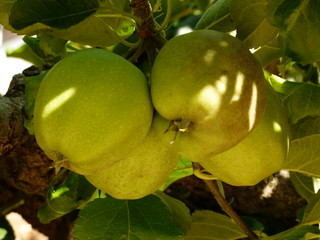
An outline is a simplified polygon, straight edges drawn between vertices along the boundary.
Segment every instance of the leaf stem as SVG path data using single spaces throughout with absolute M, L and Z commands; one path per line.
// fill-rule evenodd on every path
M 169 22 L 172 14 L 172 0 L 167 0 L 167 10 L 165 18 L 158 29 L 158 31 L 161 31 L 165 29 Z
M 203 179 L 206 184 L 210 190 L 210 191 L 224 212 L 228 214 L 234 221 L 247 235 L 250 240 L 259 240 L 259 238 L 249 227 L 240 217 L 229 204 L 227 201 L 220 192 L 216 181 L 208 180 Z M 194 163 L 195 168 L 201 168 L 201 167 L 198 163 Z

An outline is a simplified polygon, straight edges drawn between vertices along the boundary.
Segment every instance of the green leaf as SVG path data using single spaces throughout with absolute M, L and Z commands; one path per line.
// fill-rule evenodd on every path
M 185 177 L 190 176 L 194 173 L 193 172 L 192 162 L 182 157 L 181 157 L 175 169 L 170 175 L 159 189 L 159 190 L 163 191 L 174 182 L 180 179 Z
M 222 214 L 207 210 L 197 211 L 192 215 L 192 223 L 190 231 L 186 235 L 184 239 L 187 240 L 201 240 L 205 239 L 212 240 L 231 240 L 245 238 L 246 236 L 240 228 L 240 227 L 233 222 L 232 219 Z
M 113 17 L 104 17 L 90 16 L 83 21 L 67 29 L 63 30 L 55 30 L 50 34 L 56 37 L 86 45 L 90 45 L 94 47 L 104 47 L 113 45 L 117 43 L 121 42 L 121 40 L 128 37 L 134 32 L 135 28 L 135 24 L 133 20 Z
M 250 48 L 254 48 L 256 49 L 267 44 L 271 41 L 276 37 L 278 33 L 278 29 L 268 23 L 265 14 L 265 7 L 268 0 L 233 0 L 231 4 L 230 11 L 231 16 L 236 25 L 237 33 L 237 37 L 243 41 Z
M 163 203 L 165 203 L 172 215 L 173 219 L 174 222 L 179 229 L 185 234 L 189 229 L 192 221 L 190 213 L 190 211 L 187 207 L 183 202 L 168 195 L 160 191 L 157 191 L 157 192 L 153 194 L 160 198 Z
M 307 116 L 311 115 L 315 115 L 320 116 L 320 110 L 319 106 L 320 98 L 320 85 L 316 85 L 311 83 L 307 83 L 301 82 L 303 83 L 294 83 L 298 86 L 294 90 L 283 102 L 285 107 L 287 111 L 287 115 L 291 123 L 295 123 L 299 120 Z
M 319 9 L 320 5 L 320 1 L 310 0 L 270 0 L 266 8 L 266 13 L 268 17 L 268 21 L 275 26 L 279 28 L 280 32 L 279 37 L 283 54 L 290 57 L 294 60 L 305 64 L 320 61 L 320 48 L 317 46 L 320 41 L 320 30 L 319 26 L 320 22 L 320 13 Z
M 268 79 L 268 80 L 275 91 L 280 94 L 282 100 L 289 96 L 290 95 L 297 89 L 302 86 L 301 83 L 288 81 L 276 75 L 270 75 L 270 76 Z
M 37 67 L 40 67 L 44 65 L 46 63 L 40 57 L 35 54 L 27 44 L 22 44 L 19 48 L 9 49 L 6 50 L 6 55 L 9 57 L 13 57 L 22 59 L 29 62 L 33 65 Z
M 9 13 L 12 6 L 15 2 L 17 0 L 1 0 L 0 3 L 0 25 L 3 25 L 5 29 L 12 30 L 11 26 L 10 28 L 8 17 L 9 19 Z
M 166 206 L 160 199 L 153 195 L 150 195 L 144 198 L 136 200 L 120 200 L 109 197 L 102 199 L 97 199 L 91 202 L 79 212 L 79 217 L 76 221 L 73 235 L 78 240 L 92 239 L 101 240 L 127 239 L 138 240 L 177 240 L 182 239 L 182 233 L 176 228 L 169 210 Z
M 13 240 L 15 239 L 13 230 L 9 223 L 3 215 L 1 215 L 0 218 L 0 240 Z
M 48 223 L 53 220 L 66 214 L 74 210 L 85 202 L 90 199 L 96 189 L 88 182 L 84 176 L 77 174 L 72 172 L 67 178 L 64 182 L 54 189 L 53 186 L 60 177 L 59 174 L 51 183 L 48 189 L 46 202 L 39 208 L 38 213 L 38 217 L 41 223 Z
M 25 109 L 28 116 L 28 119 L 25 120 L 24 125 L 27 129 L 29 133 L 29 134 L 34 135 L 33 121 L 33 117 L 34 107 L 35 101 L 40 84 L 46 74 L 46 72 L 36 76 L 26 77 L 24 78 L 25 86 Z
M 207 29 L 211 28 L 215 25 L 227 18 L 228 18 L 230 14 L 229 11 L 231 0 L 218 0 L 212 5 L 207 9 L 198 22 L 195 27 L 196 31 L 198 29 Z
M 295 139 L 302 138 L 307 136 L 316 134 L 320 134 L 320 116 L 307 116 L 291 126 L 291 139 Z
M 278 59 L 282 56 L 282 54 L 277 36 L 276 38 L 274 38 L 274 39 L 255 51 L 253 54 L 259 62 L 262 67 L 266 67 L 267 66 L 271 63 Z
M 320 191 L 318 191 L 318 193 L 313 196 L 308 203 L 307 207 L 305 209 L 303 218 L 302 223 L 305 224 L 310 225 L 318 223 L 320 223 Z
M 280 233 L 263 239 L 268 240 L 305 240 L 314 239 L 315 234 L 318 235 L 320 234 L 320 230 L 315 226 L 309 226 L 301 225 L 301 224 L 294 227 Z
M 290 179 L 296 190 L 300 196 L 301 196 L 309 202 L 314 196 L 315 194 L 313 180 L 313 178 L 304 174 L 299 173 L 295 172 L 291 172 L 290 175 Z
M 284 167 L 282 167 L 286 170 L 303 173 L 311 176 L 320 177 L 320 163 L 319 165 L 320 157 L 320 147 L 319 149 L 320 141 L 320 133 L 312 135 L 290 141 L 290 147 L 288 157 Z
M 57 16 L 61 21 L 61 25 L 66 24 L 67 27 L 61 28 L 63 27 L 58 28 L 54 25 L 47 25 L 41 22 L 42 21 L 27 26 L 22 29 L 15 29 L 10 26 L 9 21 L 9 14 L 11 6 L 14 5 L 17 0 L 0 2 L 0 23 L 4 25 L 9 31 L 22 35 L 34 35 L 44 33 L 63 39 L 67 41 L 71 41 L 85 45 L 89 45 L 95 47 L 104 47 L 116 44 L 128 37 L 135 31 L 135 23 L 131 18 L 127 17 L 128 13 L 121 14 L 121 12 L 128 2 L 127 0 L 111 1 L 99 1 L 100 6 L 99 11 L 84 18 L 79 12 L 80 18 L 75 12 L 75 18 L 79 17 L 79 21 L 69 22 L 66 15 L 66 19 L 60 18 Z M 87 4 L 73 0 L 80 9 L 83 3 L 83 8 L 89 5 L 95 3 L 95 0 L 86 0 Z M 73 7 L 66 4 L 70 7 L 65 10 L 75 11 L 77 10 Z M 29 8 L 34 6 L 34 1 L 28 0 L 26 3 L 32 2 Z M 37 2 L 46 0 L 36 0 Z M 95 11 L 95 7 L 90 10 Z M 34 17 L 30 18 L 34 21 Z M 54 11 L 52 14 L 56 14 Z
M 94 13 L 98 9 L 99 5 L 97 0 L 86 0 L 80 2 L 76 0 L 67 0 L 69 1 L 61 0 L 52 1 L 42 0 L 17 0 L 13 5 L 10 11 L 9 22 L 12 27 L 17 30 L 21 30 L 36 23 L 41 23 L 50 27 L 58 29 L 65 29 L 70 27 L 82 21 L 86 18 Z

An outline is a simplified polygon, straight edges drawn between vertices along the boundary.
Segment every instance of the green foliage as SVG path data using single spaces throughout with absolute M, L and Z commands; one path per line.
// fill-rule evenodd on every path
M 270 0 L 266 8 L 267 17 L 269 22 L 273 25 L 279 28 L 279 38 L 282 50 L 284 56 L 290 57 L 294 60 L 304 64 L 316 62 L 319 62 L 320 58 L 320 51 L 316 44 L 320 41 L 320 31 L 319 27 L 320 21 L 320 13 L 319 9 L 320 5 L 320 1 L 308 0 L 297 0 L 293 1 L 289 0 Z
M 199 240 L 203 239 L 216 240 L 231 240 L 240 239 L 246 237 L 242 230 L 228 217 L 224 215 L 215 212 L 202 210 L 204 211 L 197 211 L 192 214 L 192 223 L 190 231 L 186 235 L 184 239 L 187 240 Z
M 91 185 L 85 178 L 84 176 L 74 173 L 70 173 L 68 177 L 60 184 L 56 187 L 54 186 L 59 179 L 63 176 L 62 172 L 54 179 L 53 179 L 48 188 L 46 202 L 39 208 L 38 213 L 38 217 L 41 223 L 48 223 L 55 219 L 73 211 L 86 202 L 90 199 L 94 192 L 96 188 Z
M 87 205 L 79 214 L 80 217 L 76 220 L 75 224 L 74 235 L 77 240 L 93 239 L 106 240 L 121 239 L 150 240 L 177 240 L 182 239 L 182 233 L 178 229 L 173 222 L 173 217 L 165 204 L 158 198 L 155 196 L 151 195 L 144 198 L 136 200 L 117 200 L 110 197 L 103 199 L 97 199 Z
M 163 44 L 181 32 L 191 30 L 218 31 L 228 34 L 235 29 L 235 37 L 243 42 L 246 50 L 251 49 L 253 54 L 265 71 L 265 75 L 282 102 L 290 127 L 289 151 L 283 169 L 290 172 L 290 179 L 299 195 L 308 203 L 299 213 L 297 225 L 271 236 L 264 234 L 268 226 L 254 218 L 242 217 L 258 236 L 267 240 L 298 240 L 319 239 L 320 207 L 320 195 L 318 183 L 320 176 L 320 47 L 320 1 L 312 0 L 149 0 L 156 22 L 154 32 L 146 38 L 139 38 L 142 28 L 153 24 L 146 8 L 137 16 L 131 11 L 141 5 L 129 5 L 137 1 L 121 0 L 112 1 L 100 0 L 70 1 L 20 0 L 0 0 L 0 24 L 13 33 L 24 36 L 25 45 L 18 49 L 8 51 L 9 56 L 23 58 L 41 69 L 40 75 L 25 77 L 25 126 L 30 134 L 34 134 L 33 115 L 39 87 L 49 68 L 53 67 L 75 51 L 96 47 L 112 52 L 131 61 L 149 78 L 155 76 L 153 61 Z M 113 198 L 92 186 L 84 177 L 73 172 L 64 179 L 60 179 L 62 172 L 51 183 L 47 191 L 46 202 L 39 208 L 38 215 L 41 222 L 47 223 L 78 209 L 80 217 L 76 220 L 73 234 L 76 239 L 170 240 L 183 239 L 190 240 L 211 239 L 223 240 L 244 239 L 247 235 L 229 216 L 208 210 L 196 211 L 191 215 L 188 207 L 182 202 L 161 192 L 180 179 L 193 174 L 193 163 L 183 155 L 172 173 L 163 181 L 159 191 L 137 200 L 121 200 Z M 62 142 L 61 134 L 55 135 L 62 124 L 71 123 L 64 131 L 68 136 L 74 134 L 77 143 L 81 142 L 79 122 L 87 116 L 93 116 L 87 124 L 95 130 L 86 131 L 98 138 L 89 141 L 93 148 L 87 151 L 84 146 L 78 148 L 77 159 L 97 149 L 97 143 L 107 125 L 116 130 L 141 121 L 136 118 L 120 120 L 127 122 L 121 127 L 117 121 L 106 122 L 105 116 L 112 116 L 114 112 L 110 110 L 101 117 L 97 108 L 111 103 L 107 96 L 111 85 L 104 88 L 98 87 L 94 93 L 90 92 L 93 86 L 92 76 L 96 73 L 96 64 L 84 79 L 88 80 L 80 99 L 71 109 L 77 109 L 76 114 L 64 115 L 65 111 L 61 111 L 54 122 L 57 123 L 49 135 L 57 138 L 58 143 Z M 144 172 L 138 176 L 149 176 L 148 185 L 157 179 L 156 172 L 163 173 L 169 164 L 154 162 L 155 156 L 148 157 L 145 152 L 154 153 L 162 149 L 154 144 L 138 151 L 141 155 L 129 164 L 123 161 L 124 144 L 122 141 L 111 155 L 116 157 L 110 168 L 100 165 L 95 170 L 113 171 L 105 177 L 112 177 L 114 181 L 113 187 L 123 193 L 119 187 L 121 181 L 127 180 L 133 187 L 125 190 L 131 191 L 139 187 L 131 177 L 137 169 Z M 193 51 L 197 53 L 209 42 L 195 37 L 188 41 L 188 47 L 178 51 L 178 46 L 168 51 L 172 55 L 163 58 L 163 65 L 157 71 L 164 75 L 158 86 L 163 87 L 166 80 L 170 85 L 175 80 L 181 80 L 176 89 L 170 96 L 178 96 L 177 92 L 187 85 L 187 81 L 205 55 L 198 55 L 170 62 L 173 58 Z M 155 110 L 155 122 L 166 127 L 159 129 L 159 136 L 166 136 L 172 147 L 182 136 L 192 135 L 187 126 L 183 126 L 186 114 L 167 120 L 161 118 Z M 246 60 L 241 68 L 233 71 L 228 64 L 239 59 L 239 53 L 232 52 L 230 59 L 224 62 L 223 54 L 234 49 L 230 47 L 218 54 L 209 46 L 204 50 L 212 55 L 217 54 L 217 61 L 213 64 L 207 64 L 212 73 L 198 72 L 190 86 L 190 91 L 196 89 L 196 83 L 208 76 L 211 83 L 219 65 L 228 66 L 227 71 L 240 74 L 251 60 Z M 280 143 L 273 147 L 265 142 L 270 140 L 268 132 L 259 134 L 250 145 L 240 150 L 236 157 L 251 155 L 252 159 L 259 159 L 257 155 L 264 153 L 263 164 L 270 165 L 270 157 Z M 73 62 L 54 82 L 71 87 L 72 75 L 85 67 Z M 214 138 L 209 141 L 202 136 L 195 136 L 196 141 L 188 145 L 191 153 L 197 152 L 202 144 L 214 141 L 221 127 L 210 132 L 205 125 L 201 130 Z M 13 232 L 5 218 L 0 216 L 0 240 L 14 239 Z M 116 94 L 112 107 L 124 99 L 128 99 L 126 106 L 130 106 L 140 92 L 132 89 L 124 94 Z M 245 171 L 239 172 L 239 164 L 231 165 L 232 161 L 224 162 L 226 171 L 234 168 L 235 179 L 239 180 Z M 110 61 L 100 69 L 109 69 L 99 79 L 112 75 L 115 70 L 114 61 Z M 235 114 L 240 108 L 235 108 L 223 123 L 243 120 L 243 116 L 236 119 Z M 123 76 L 129 72 L 125 67 L 117 81 L 122 90 L 126 85 Z M 188 95 L 181 110 L 191 110 L 193 103 Z M 91 167 L 104 158 L 104 153 L 86 165 Z M 221 82 L 210 87 L 221 90 L 225 87 Z M 235 138 L 236 129 L 226 139 L 228 143 Z M 168 101 L 164 106 L 175 107 L 178 102 Z M 92 104 L 94 96 L 102 96 L 98 103 Z M 158 99 L 164 100 L 170 99 L 163 92 Z M 258 168 L 252 165 L 248 172 L 256 173 Z M 48 96 L 55 90 L 51 86 L 44 96 Z M 134 133 L 142 133 L 136 128 L 129 135 L 132 140 Z M 65 162 L 60 160 L 55 169 L 59 169 Z M 163 71 L 167 66 L 172 67 L 172 72 Z M 242 86 L 236 84 L 232 89 L 236 90 Z M 243 91 L 243 96 L 248 96 L 248 90 Z M 97 127 L 97 119 L 101 120 L 101 125 Z M 233 150 L 245 141 L 245 137 Z M 89 63 L 95 58 L 87 57 Z M 149 22 L 144 22 L 143 13 Z M 83 77 L 84 72 L 75 78 Z M 212 123 L 217 124 L 220 117 Z M 71 146 L 68 141 L 64 146 Z M 221 183 L 220 192 L 224 191 Z M 101 173 L 93 171 L 97 176 Z M 171 162 L 173 168 L 176 162 Z M 201 111 L 196 107 L 195 112 Z
M 99 6 L 98 0 L 89 0 L 80 2 L 76 0 L 63 1 L 60 0 L 56 1 L 34 0 L 16 0 L 12 6 L 10 11 L 9 22 L 12 27 L 17 30 L 21 30 L 36 23 L 41 23 L 50 27 L 58 29 L 65 29 L 70 27 L 82 21 L 89 16 L 95 12 Z

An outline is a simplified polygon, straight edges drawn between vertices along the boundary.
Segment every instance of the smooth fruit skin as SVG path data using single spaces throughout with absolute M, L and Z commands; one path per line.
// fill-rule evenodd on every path
M 238 186 L 248 186 L 255 185 L 261 181 L 282 169 L 284 165 L 287 156 L 289 143 L 289 129 L 286 115 L 280 99 L 275 91 L 268 85 L 267 92 L 267 97 L 266 110 L 262 119 L 255 129 L 242 141 L 234 147 L 227 151 L 215 156 L 210 159 L 204 160 L 199 162 L 207 171 L 228 184 Z
M 178 162 L 180 157 L 181 156 L 167 146 L 161 143 L 161 142 L 156 135 L 153 126 L 148 134 L 138 147 L 124 159 L 92 175 L 86 176 L 87 180 L 97 188 L 117 199 L 139 199 L 156 191 L 163 183 L 174 169 Z
M 155 109 L 165 118 L 169 120 L 176 120 L 175 124 L 180 125 L 180 132 L 175 139 L 169 139 L 163 133 L 163 138 L 185 157 L 192 161 L 210 157 L 231 148 L 245 138 L 260 120 L 265 108 L 265 81 L 262 69 L 257 61 L 247 48 L 243 45 L 241 41 L 227 34 L 211 30 L 200 30 L 178 36 L 168 41 L 159 52 L 154 64 L 151 75 L 151 95 Z
M 81 174 L 89 174 L 99 170 L 106 165 L 110 165 L 122 158 L 132 150 L 146 135 L 151 125 L 153 114 L 153 110 L 146 78 L 140 70 L 123 58 L 113 53 L 99 49 L 86 49 L 69 55 L 54 66 L 47 74 L 42 82 L 35 102 L 34 119 L 34 126 L 36 139 L 39 145 L 48 155 L 59 164 Z

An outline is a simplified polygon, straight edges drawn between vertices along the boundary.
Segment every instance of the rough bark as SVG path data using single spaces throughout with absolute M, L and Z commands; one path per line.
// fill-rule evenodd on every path
M 24 71 L 25 74 L 18 74 L 14 76 L 7 92 L 3 97 L 0 97 L 0 189 L 1 193 L 0 204 L 1 215 L 11 210 L 18 212 L 37 229 L 48 236 L 52 239 L 67 239 L 70 230 L 67 226 L 71 224 L 69 217 L 62 218 L 52 223 L 45 225 L 40 223 L 37 217 L 37 209 L 45 201 L 45 192 L 48 185 L 55 173 L 53 168 L 51 168 L 52 163 L 38 146 L 34 136 L 29 134 L 24 125 L 24 120 L 27 116 L 24 109 L 24 88 L 25 90 L 24 79 L 25 75 L 30 74 L 30 71 Z M 64 228 L 60 227 L 63 222 Z M 35 71 L 34 73 L 39 73 L 39 71 Z

